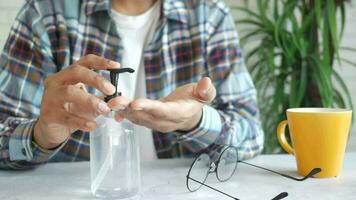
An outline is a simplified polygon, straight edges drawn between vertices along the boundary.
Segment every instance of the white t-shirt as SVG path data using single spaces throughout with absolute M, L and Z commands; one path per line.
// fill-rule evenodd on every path
M 146 94 L 145 71 L 143 61 L 143 53 L 144 49 L 148 44 L 152 38 L 158 24 L 160 13 L 161 0 L 158 0 L 151 8 L 141 15 L 135 16 L 129 16 L 121 14 L 114 10 L 112 10 L 112 17 L 115 22 L 124 49 L 121 64 L 122 67 L 129 67 L 134 69 L 136 73 L 130 74 L 121 74 L 118 84 L 119 91 L 121 91 L 122 95 L 130 99 L 145 98 Z M 152 160 L 157 158 L 153 142 L 152 131 L 145 127 L 137 126 L 135 131 L 139 136 L 140 152 L 141 160 Z

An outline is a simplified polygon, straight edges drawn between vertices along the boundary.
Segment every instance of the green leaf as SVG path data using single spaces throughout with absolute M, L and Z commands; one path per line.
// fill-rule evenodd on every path
M 340 58 L 340 61 L 351 65 L 355 67 L 356 67 L 356 62 L 351 61 L 351 60 L 344 58 Z
M 265 34 L 265 33 L 264 29 L 256 29 L 253 31 L 249 31 L 251 32 L 241 37 L 240 40 L 242 42 L 247 42 L 248 39 L 255 39 L 252 37 L 258 37 L 256 36 L 261 35 Z
M 232 6 L 231 9 L 233 10 L 237 10 L 247 14 L 248 15 L 254 17 L 254 18 L 259 20 L 261 17 L 260 15 L 253 11 L 247 8 L 239 6 Z
M 311 73 L 311 75 L 314 79 L 315 80 L 317 85 L 320 92 L 321 98 L 322 96 L 321 100 L 323 104 L 323 106 L 327 107 L 331 107 L 332 105 L 332 89 L 331 78 L 328 72 L 328 69 L 324 67 L 323 68 L 323 63 L 319 60 L 311 56 L 312 57 L 308 57 L 315 63 L 316 68 L 313 69 L 313 72 L 315 73 Z
M 315 0 L 314 2 L 315 6 L 314 9 L 317 21 L 317 23 L 320 27 L 321 26 L 322 10 L 321 1 L 325 1 L 323 0 Z
M 343 36 L 346 22 L 346 15 L 345 4 L 341 4 L 340 7 L 341 22 L 340 31 L 339 41 L 341 41 L 342 37 Z
M 289 40 L 291 39 L 289 35 L 290 34 L 286 28 L 285 27 L 287 23 L 286 22 L 290 19 L 290 15 L 294 14 L 294 11 L 298 3 L 298 1 L 288 1 L 285 10 L 281 16 L 279 18 L 276 23 L 274 30 L 274 39 L 276 42 L 277 46 L 278 46 L 283 49 L 288 57 L 292 58 L 294 49 L 291 45 L 287 45 L 289 44 Z
M 244 57 L 247 63 L 248 62 L 253 58 L 257 58 L 254 56 L 256 56 L 256 52 L 257 54 L 259 50 L 260 52 L 261 48 L 258 46 L 254 48 L 247 53 Z
M 346 102 L 345 102 L 343 97 L 341 93 L 335 88 L 333 90 L 333 94 L 334 102 L 336 105 L 334 106 L 341 108 L 345 108 L 347 107 Z
M 257 3 L 258 10 L 261 16 L 261 18 L 266 18 L 267 16 L 268 4 L 268 0 L 258 0 Z
M 304 16 L 300 30 L 301 33 L 305 33 L 306 30 L 311 28 L 311 24 L 314 19 L 315 10 L 311 10 L 313 11 L 309 11 L 311 12 L 305 15 L 307 16 Z
M 273 9 L 274 7 L 273 14 L 274 20 L 277 21 L 279 16 L 279 5 L 280 1 L 276 0 L 274 0 L 274 1 L 273 5 L 274 3 Z
M 265 25 L 258 21 L 250 19 L 238 19 L 240 20 L 235 20 L 235 23 L 238 24 L 243 24 L 256 26 L 262 28 L 264 28 Z
M 301 105 L 302 100 L 304 97 L 306 92 L 306 88 L 308 81 L 307 79 L 308 75 L 308 65 L 307 67 L 306 62 L 302 62 L 301 66 L 300 77 L 299 86 L 297 96 L 297 101 L 296 103 L 298 107 Z
M 342 90 L 344 95 L 346 96 L 348 104 L 348 107 L 352 109 L 353 111 L 353 104 L 351 95 L 349 90 L 341 76 L 334 70 L 333 71 L 333 76 L 335 79 L 339 84 Z
M 340 47 L 341 50 L 351 51 L 355 51 L 356 53 L 356 48 L 348 47 Z
M 267 11 L 269 8 L 269 0 L 261 0 L 257 1 L 258 12 L 260 13 L 260 20 L 264 25 L 265 23 L 266 27 L 274 27 L 274 24 L 272 20 L 270 19 L 269 18 Z
M 335 4 L 335 0 L 327 0 L 326 6 L 327 8 L 327 14 L 329 25 L 329 29 L 331 34 L 332 42 L 337 57 L 339 57 L 338 52 L 339 42 L 339 38 L 337 34 L 337 28 L 336 17 L 337 19 Z
M 331 62 L 330 53 L 330 49 L 329 32 L 327 20 L 326 21 L 325 19 L 324 24 L 322 31 L 322 51 L 323 55 L 322 60 L 322 64 L 325 69 L 325 70 L 330 71 L 329 68 L 331 68 L 331 65 L 330 60 Z M 330 73 L 328 72 L 328 74 L 332 74 Z

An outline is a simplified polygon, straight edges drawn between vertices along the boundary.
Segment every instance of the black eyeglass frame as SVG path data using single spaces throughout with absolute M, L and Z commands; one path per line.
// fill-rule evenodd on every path
M 220 154 L 218 159 L 214 162 L 212 162 L 210 155 L 206 153 L 202 153 L 197 156 L 192 163 L 189 169 L 187 176 L 186 183 L 187 187 L 190 192 L 194 192 L 200 189 L 203 185 L 201 183 L 201 186 L 194 190 L 191 190 L 188 185 L 189 184 L 188 182 L 191 177 L 189 177 L 191 171 L 193 167 L 197 160 L 198 159 L 199 159 L 201 155 L 205 154 L 209 156 L 211 162 L 208 171 L 207 169 L 207 173 L 205 176 L 204 181 L 201 182 L 204 184 L 209 174 L 215 173 L 216 178 L 221 182 L 225 182 L 229 180 L 234 174 L 237 168 L 237 164 L 235 164 L 234 170 L 228 178 L 224 180 L 221 180 L 218 175 L 218 171 L 217 170 L 219 166 L 221 158 L 225 151 L 229 149 L 229 147 L 233 147 L 231 146 L 226 146 Z M 211 169 L 212 165 L 214 165 L 214 169 L 212 171 Z M 234 146 L 233 148 L 235 148 Z M 194 181 L 196 181 L 195 179 Z
M 267 168 L 252 164 L 238 159 L 238 152 L 236 147 L 232 146 L 223 146 L 223 147 L 219 149 L 223 149 L 220 154 L 217 160 L 213 162 L 210 155 L 206 153 L 202 153 L 197 156 L 192 163 L 189 169 L 188 173 L 186 177 L 186 185 L 187 189 L 191 192 L 194 192 L 198 190 L 203 186 L 205 186 L 218 192 L 228 196 L 234 199 L 239 199 L 217 189 L 205 184 L 207 178 L 209 174 L 214 173 L 216 174 L 216 178 L 217 178 L 219 182 L 223 182 L 227 181 L 235 174 L 237 167 L 238 163 L 242 163 L 253 167 L 268 171 L 282 176 L 289 179 L 296 181 L 303 181 L 311 177 L 320 172 L 321 172 L 321 168 L 314 168 L 305 176 L 301 178 L 297 178 L 289 175 L 278 172 Z M 218 168 L 221 161 L 221 158 L 224 154 L 226 150 L 230 149 L 231 148 L 235 149 L 236 155 L 236 162 L 233 170 L 230 176 L 227 178 L 223 180 L 219 178 L 218 172 Z M 210 160 L 209 167 L 206 173 L 204 180 L 201 182 L 189 176 L 193 167 L 196 162 L 203 154 L 209 155 L 208 156 Z M 189 187 L 189 180 L 193 180 L 195 182 L 199 183 L 200 185 L 197 189 L 193 190 Z M 282 192 L 272 199 L 280 199 L 284 198 L 289 195 L 288 194 L 287 192 Z M 212 171 L 211 168 L 214 163 L 214 168 Z

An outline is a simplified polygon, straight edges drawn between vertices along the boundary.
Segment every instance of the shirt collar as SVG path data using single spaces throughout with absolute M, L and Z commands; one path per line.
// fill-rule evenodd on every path
M 188 9 L 184 0 L 162 0 L 163 2 L 163 15 L 167 18 L 173 20 L 179 21 L 183 23 L 187 23 L 188 21 Z M 91 15 L 97 12 L 105 11 L 110 12 L 111 7 L 110 2 L 110 0 L 85 0 L 83 3 L 84 9 L 87 16 Z

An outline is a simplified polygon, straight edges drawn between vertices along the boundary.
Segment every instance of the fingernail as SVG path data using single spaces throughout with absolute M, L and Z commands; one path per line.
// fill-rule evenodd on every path
M 113 108 L 114 111 L 121 111 L 126 109 L 126 106 L 121 104 L 118 105 Z
M 138 108 L 133 108 L 134 111 L 142 111 L 144 109 L 140 107 L 136 107 Z
M 113 94 L 115 91 L 115 86 L 112 85 L 109 81 L 105 80 L 104 79 L 103 84 L 104 88 L 108 93 Z
M 106 103 L 102 101 L 98 104 L 98 108 L 101 113 L 105 113 L 110 111 L 110 109 Z
M 93 122 L 89 121 L 85 123 L 86 127 L 89 127 L 87 128 L 91 129 L 95 128 L 96 124 Z
M 110 60 L 109 61 L 109 65 L 115 68 L 120 68 L 121 66 L 121 64 L 117 62 Z
M 123 119 L 123 117 L 121 116 L 116 115 L 115 118 L 115 119 L 117 122 L 121 122 Z

